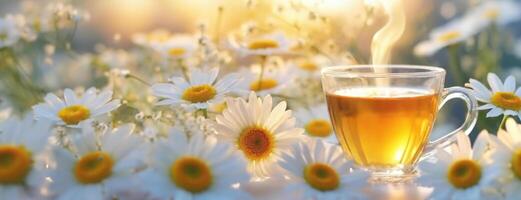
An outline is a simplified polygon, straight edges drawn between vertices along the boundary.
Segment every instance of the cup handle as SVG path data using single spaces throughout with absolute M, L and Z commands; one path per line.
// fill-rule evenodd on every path
M 444 148 L 450 145 L 455 139 L 455 134 L 462 131 L 469 136 L 476 123 L 478 115 L 477 107 L 478 105 L 476 99 L 469 89 L 461 87 L 451 87 L 443 90 L 442 97 L 441 95 L 442 100 L 438 109 L 439 110 L 449 101 L 453 99 L 462 99 L 466 103 L 467 109 L 467 113 L 466 118 L 463 124 L 458 128 L 442 137 L 432 141 L 429 141 L 425 147 L 423 152 L 422 159 L 426 158 L 433 154 L 435 149 L 438 147 Z

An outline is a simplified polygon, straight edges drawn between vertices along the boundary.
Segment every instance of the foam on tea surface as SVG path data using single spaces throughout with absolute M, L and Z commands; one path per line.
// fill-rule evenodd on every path
M 376 88 L 351 88 L 339 90 L 326 94 L 329 111 L 338 139 L 343 149 L 351 154 L 357 164 L 367 167 L 378 168 L 413 165 L 419 157 L 430 133 L 437 112 L 439 95 L 427 90 L 404 88 L 374 87 Z

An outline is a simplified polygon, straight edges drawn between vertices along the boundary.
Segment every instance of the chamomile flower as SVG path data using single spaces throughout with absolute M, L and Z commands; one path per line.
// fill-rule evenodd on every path
M 7 47 L 14 45 L 19 40 L 20 36 L 16 23 L 13 19 L 9 18 L 0 18 L 0 48 Z
M 33 106 L 35 119 L 47 119 L 59 125 L 77 125 L 81 122 L 96 117 L 106 114 L 114 110 L 120 106 L 120 101 L 117 99 L 112 99 L 112 91 L 108 91 L 108 90 L 98 93 L 96 88 L 90 88 L 85 91 L 83 95 L 79 96 L 74 93 L 71 89 L 64 89 L 64 98 L 63 100 L 51 93 L 47 94 L 44 99 L 46 103 L 41 103 Z
M 285 54 L 289 53 L 292 43 L 284 34 L 279 32 L 277 33 L 269 34 L 248 39 L 245 41 L 239 42 L 234 39 L 229 40 L 232 47 L 237 50 L 241 55 L 248 56 L 264 56 Z
M 153 45 L 153 48 L 164 56 L 168 58 L 177 59 L 184 59 L 189 57 L 194 54 L 198 46 L 197 39 L 190 35 L 173 35 L 167 40 L 161 43 L 157 43 Z
M 48 177 L 52 180 L 49 184 L 48 189 L 53 196 L 60 200 L 73 199 L 83 199 L 87 200 L 96 199 L 113 199 L 116 192 L 127 189 L 132 186 L 130 176 L 138 167 L 142 167 L 141 163 L 134 159 L 130 156 L 135 149 L 139 149 L 142 139 L 133 133 L 133 125 L 124 125 L 111 130 L 107 129 L 99 136 L 90 128 L 85 128 L 77 135 L 71 139 L 73 152 L 60 147 L 53 148 L 52 159 L 49 163 Z
M 316 138 L 326 139 L 325 140 L 331 143 L 338 143 L 336 139 L 332 124 L 329 117 L 328 110 L 326 104 L 322 104 L 315 106 L 308 109 L 303 108 L 296 110 L 295 114 L 299 126 L 304 127 L 306 135 Z
M 35 122 L 30 114 L 21 120 L 13 118 L 7 119 L 0 127 L 0 199 L 36 199 L 40 196 L 39 187 L 44 183 L 44 179 L 42 153 L 47 144 L 47 140 L 50 134 L 50 124 L 43 121 Z
M 478 19 L 481 26 L 485 26 L 489 25 L 493 23 L 500 25 L 506 25 L 513 22 L 517 21 L 521 18 L 521 14 L 518 9 L 521 9 L 521 4 L 515 1 L 509 0 L 499 0 L 495 1 L 486 1 L 471 10 L 467 15 L 467 17 L 472 18 Z
M 416 45 L 414 49 L 414 53 L 419 56 L 431 56 L 441 49 L 448 46 L 462 42 L 474 35 L 478 33 L 481 29 L 476 23 L 477 19 L 469 17 L 465 17 L 467 18 L 456 19 L 431 31 L 430 35 L 428 40 L 423 41 Z
M 317 55 L 316 56 L 303 58 L 299 58 L 294 60 L 291 65 L 294 70 L 301 76 L 314 77 L 320 77 L 320 70 L 321 68 L 331 64 L 327 58 L 323 56 Z
M 498 176 L 498 180 L 505 195 L 506 199 L 513 200 L 518 199 L 521 194 L 521 173 L 521 125 L 516 124 L 515 120 L 509 118 L 506 122 L 506 131 L 501 129 L 498 133 L 498 140 L 496 143 L 495 150 L 492 152 L 491 157 L 494 161 L 491 165 L 496 169 L 502 173 Z
M 241 199 L 242 191 L 232 187 L 234 184 L 250 180 L 246 168 L 246 164 L 243 157 L 237 152 L 232 150 L 231 146 L 227 143 L 219 143 L 214 136 L 204 137 L 202 133 L 192 135 L 189 140 L 183 132 L 174 131 L 169 134 L 169 138 L 159 141 L 151 147 L 151 151 L 152 155 L 149 163 L 150 167 L 138 175 L 143 184 L 143 187 L 150 193 L 153 198 L 168 199 Z
M 500 79 L 496 74 L 489 73 L 487 79 L 492 91 L 491 91 L 478 81 L 470 78 L 470 86 L 472 87 L 474 94 L 478 100 L 486 104 L 477 108 L 480 110 L 486 110 L 490 109 L 486 116 L 489 117 L 496 117 L 502 114 L 504 115 L 519 116 L 521 119 L 521 88 L 516 89 L 516 82 L 513 76 L 508 76 L 504 83 Z
M 215 127 L 219 137 L 225 140 L 232 142 L 235 146 L 245 157 L 248 161 L 248 170 L 258 178 L 266 177 L 273 168 L 273 164 L 277 161 L 282 152 L 286 151 L 301 139 L 303 130 L 295 127 L 296 120 L 292 116 L 291 111 L 286 110 L 286 102 L 281 102 L 272 109 L 272 98 L 268 95 L 262 99 L 257 97 L 255 93 L 251 91 L 247 103 L 243 98 L 227 99 L 227 108 L 222 114 L 217 116 Z
M 240 85 L 245 91 L 252 91 L 257 93 L 260 95 L 276 94 L 280 93 L 283 89 L 287 88 L 294 78 L 294 74 L 290 73 L 292 72 L 286 68 L 277 68 L 267 67 L 262 74 L 262 79 L 260 75 L 261 71 L 260 66 L 253 66 L 253 69 L 244 69 L 239 72 L 244 79 Z
M 175 106 L 179 105 L 199 109 L 207 109 L 210 103 L 215 103 L 220 101 L 227 95 L 233 92 L 237 92 L 238 88 L 237 85 L 241 80 L 237 74 L 229 74 L 216 81 L 219 70 L 218 68 L 213 68 L 207 72 L 197 69 L 193 69 L 188 81 L 181 77 L 172 77 L 171 79 L 172 83 L 157 83 L 152 86 L 152 93 L 156 96 L 162 98 L 157 104 L 160 105 L 171 105 Z
M 432 199 L 483 199 L 498 194 L 488 190 L 489 184 L 496 178 L 498 171 L 488 167 L 490 161 L 486 157 L 489 140 L 489 134 L 484 130 L 478 137 L 473 149 L 472 150 L 470 140 L 467 135 L 461 132 L 457 136 L 457 144 L 451 145 L 451 154 L 444 149 L 437 149 L 435 155 L 436 161 L 428 160 L 420 163 L 420 171 L 421 175 L 418 181 L 420 185 L 424 186 L 433 187 L 433 191 L 430 197 Z
M 303 195 L 295 199 L 364 199 L 362 189 L 367 185 L 367 181 L 369 177 L 369 172 L 358 170 L 351 171 L 351 166 L 346 159 L 341 149 L 337 146 L 332 145 L 316 139 L 311 139 L 311 141 L 294 146 L 291 152 L 285 152 L 282 156 L 280 163 L 281 167 L 286 171 L 289 177 L 289 182 L 286 187 L 285 192 L 289 192 L 290 195 Z

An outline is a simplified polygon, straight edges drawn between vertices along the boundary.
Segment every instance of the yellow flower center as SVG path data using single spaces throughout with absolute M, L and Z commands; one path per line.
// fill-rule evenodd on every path
M 511 169 L 516 176 L 520 179 L 521 179 L 521 149 L 519 149 L 513 154 L 511 162 Z
M 71 125 L 75 125 L 84 120 L 90 117 L 90 111 L 87 107 L 80 105 L 73 105 L 71 106 L 65 107 L 61 109 L 58 113 L 58 116 L 67 124 Z
M 518 111 L 521 110 L 521 98 L 515 95 L 514 93 L 510 92 L 495 92 L 491 98 L 491 103 L 494 105 L 503 109 L 510 110 Z
M 327 120 L 319 119 L 314 119 L 316 120 L 312 120 L 305 125 L 305 129 L 308 134 L 315 137 L 326 137 L 332 134 L 332 128 L 330 124 Z
M 464 160 L 459 160 L 452 163 L 449 168 L 447 175 L 449 181 L 454 187 L 464 189 L 476 185 L 480 181 L 481 177 L 481 168 L 479 164 L 473 160 L 467 159 L 462 159 Z
M 309 61 L 303 61 L 298 64 L 298 67 L 304 70 L 312 72 L 317 70 L 319 68 L 317 64 L 313 62 Z
M 89 184 L 98 183 L 104 180 L 109 177 L 112 173 L 112 169 L 114 165 L 114 161 L 111 156 L 104 152 L 100 151 L 96 151 L 85 155 L 79 159 L 76 163 L 74 167 L 74 173 L 76 180 L 84 184 Z
M 197 193 L 205 191 L 211 187 L 213 180 L 213 176 L 210 168 L 207 163 L 202 160 L 198 158 L 192 157 L 186 157 L 182 157 L 176 160 L 172 165 L 170 169 L 170 177 L 171 181 L 179 187 L 183 189 L 192 193 Z
M 33 161 L 31 157 L 31 153 L 22 146 L 0 145 L 0 184 L 14 184 L 23 183 L 26 177 L 29 173 L 32 167 Z
M 257 80 L 255 81 L 250 84 L 250 90 L 255 91 L 260 91 L 274 88 L 275 87 L 279 84 L 278 83 L 276 80 L 269 78 L 265 78 L 267 79 Z
M 441 42 L 449 42 L 458 38 L 461 37 L 461 33 L 457 31 L 450 31 L 443 33 L 438 36 L 438 40 Z
M 498 18 L 499 14 L 500 14 L 498 9 L 489 9 L 484 12 L 484 17 L 490 20 L 496 20 Z
M 309 165 L 304 168 L 304 178 L 307 183 L 312 187 L 318 190 L 323 191 L 327 191 L 334 190 L 338 187 L 340 183 L 340 179 L 339 175 L 336 170 L 331 167 L 330 165 L 321 163 L 315 163 Z
M 194 103 L 199 103 L 208 101 L 215 97 L 216 93 L 216 89 L 212 86 L 207 84 L 202 84 L 204 85 L 199 85 L 190 87 L 185 90 L 182 96 L 182 99 Z
M 267 39 L 264 39 L 260 40 L 256 40 L 252 41 L 248 44 L 248 48 L 252 50 L 267 49 L 271 49 L 279 47 L 279 43 L 275 40 Z
M 168 52 L 170 56 L 175 57 L 183 56 L 186 52 L 187 51 L 183 48 L 171 48 Z
M 254 126 L 249 128 L 244 129 L 240 135 L 237 142 L 239 148 L 249 160 L 260 160 L 269 157 L 272 152 L 274 148 L 274 139 L 272 134 L 266 129 Z

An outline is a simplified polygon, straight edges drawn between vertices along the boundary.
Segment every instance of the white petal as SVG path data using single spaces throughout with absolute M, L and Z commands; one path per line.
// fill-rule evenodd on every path
M 79 155 L 84 155 L 90 152 L 96 151 L 97 149 L 96 140 L 95 136 L 93 132 L 82 132 L 81 134 L 75 135 L 72 136 L 72 142 L 76 150 Z
M 79 103 L 75 93 L 70 89 L 68 88 L 64 90 L 64 96 L 65 102 L 68 106 L 75 105 Z
M 515 140 L 511 142 L 521 142 L 521 130 L 519 129 L 515 120 L 511 118 L 508 118 L 506 122 L 506 129 L 511 136 Z
M 497 106 L 495 106 L 491 104 L 486 104 L 481 106 L 480 106 L 476 109 L 479 110 L 486 110 L 495 108 Z
M 487 130 L 482 130 L 477 137 L 477 138 L 474 143 L 473 152 L 473 157 L 475 160 L 479 160 L 482 159 L 484 154 L 488 147 L 489 143 L 489 134 Z
M 495 117 L 500 116 L 503 112 L 504 111 L 500 108 L 495 107 L 496 108 L 491 109 L 487 114 L 486 117 Z
M 490 98 L 492 94 L 491 93 L 483 84 L 476 80 L 472 79 L 470 79 L 470 83 L 472 88 L 474 89 L 474 93 L 479 100 L 482 101 L 488 101 Z
M 517 89 L 515 88 L 516 84 L 515 77 L 511 75 L 510 76 L 509 75 L 505 81 L 504 86 L 504 91 L 507 92 L 513 92 Z
M 487 79 L 489 84 L 491 88 L 493 93 L 500 91 L 503 91 L 503 84 L 502 82 L 496 74 L 492 73 L 488 73 Z

